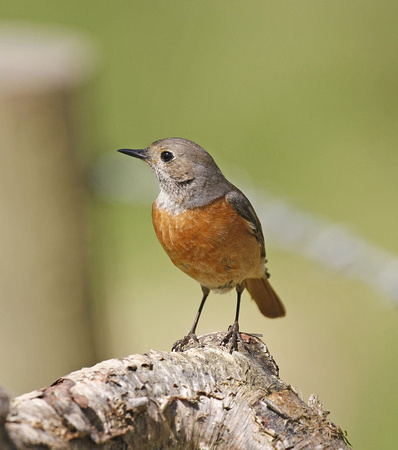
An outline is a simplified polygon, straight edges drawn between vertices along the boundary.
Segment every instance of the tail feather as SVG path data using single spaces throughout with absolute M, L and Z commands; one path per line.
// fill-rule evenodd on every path
M 283 304 L 273 289 L 269 282 L 267 278 L 250 278 L 246 279 L 246 288 L 252 297 L 255 301 L 262 314 L 267 317 L 271 318 L 275 318 L 285 316 L 286 312 Z

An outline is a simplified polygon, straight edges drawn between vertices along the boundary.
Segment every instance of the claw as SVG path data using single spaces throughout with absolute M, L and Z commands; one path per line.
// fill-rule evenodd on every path
M 196 342 L 197 343 L 199 343 L 199 341 L 197 337 L 194 333 L 188 333 L 185 337 L 175 342 L 172 347 L 172 352 L 182 352 L 184 347 L 187 345 L 190 340 L 192 340 Z
M 237 321 L 231 326 L 230 325 L 228 332 L 220 344 L 225 346 L 229 341 L 230 343 L 229 353 L 232 354 L 233 350 L 238 351 L 238 342 L 240 342 L 244 348 L 248 351 L 249 351 L 249 347 L 247 345 L 244 341 L 239 331 L 239 325 Z

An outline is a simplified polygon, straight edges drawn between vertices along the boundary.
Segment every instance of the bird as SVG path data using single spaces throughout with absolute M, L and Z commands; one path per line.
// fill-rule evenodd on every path
M 225 345 L 230 344 L 230 353 L 238 349 L 238 341 L 246 347 L 239 330 L 239 317 L 242 293 L 246 288 L 263 315 L 270 318 L 285 316 L 285 307 L 269 282 L 264 238 L 261 224 L 252 205 L 246 196 L 240 190 L 227 180 L 213 158 L 204 148 L 192 141 L 177 137 L 158 140 L 143 149 L 118 149 L 121 153 L 137 158 L 148 164 L 153 171 L 159 184 L 160 191 L 152 206 L 152 221 L 158 240 L 175 266 L 200 284 L 202 291 L 202 298 L 193 324 L 188 334 L 173 345 L 172 351 L 183 351 L 184 347 L 192 339 L 197 341 L 196 330 L 203 308 L 210 292 L 224 293 L 235 289 L 237 294 L 235 320 L 220 344 Z

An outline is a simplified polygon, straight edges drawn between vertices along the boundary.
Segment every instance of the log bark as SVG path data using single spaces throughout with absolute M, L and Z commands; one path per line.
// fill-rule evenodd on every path
M 219 332 L 200 337 L 198 343 L 190 342 L 181 354 L 152 350 L 145 354 L 104 361 L 90 368 L 84 368 L 59 379 L 52 386 L 23 395 L 10 401 L 8 413 L 0 416 L 0 448 L 58 448 L 145 449 L 149 448 L 222 449 L 347 449 L 348 444 L 341 430 L 328 419 L 316 397 L 306 404 L 292 387 L 280 379 L 277 365 L 263 342 L 258 337 L 242 334 L 248 348 L 241 347 L 231 354 L 220 343 L 226 333 Z M 0 411 L 7 401 L 0 402 Z

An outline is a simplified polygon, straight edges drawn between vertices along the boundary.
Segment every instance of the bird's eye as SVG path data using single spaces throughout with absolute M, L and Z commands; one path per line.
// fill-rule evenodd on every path
M 172 153 L 168 151 L 163 151 L 160 156 L 162 161 L 168 163 L 166 162 L 170 162 L 174 157 L 173 153 Z

